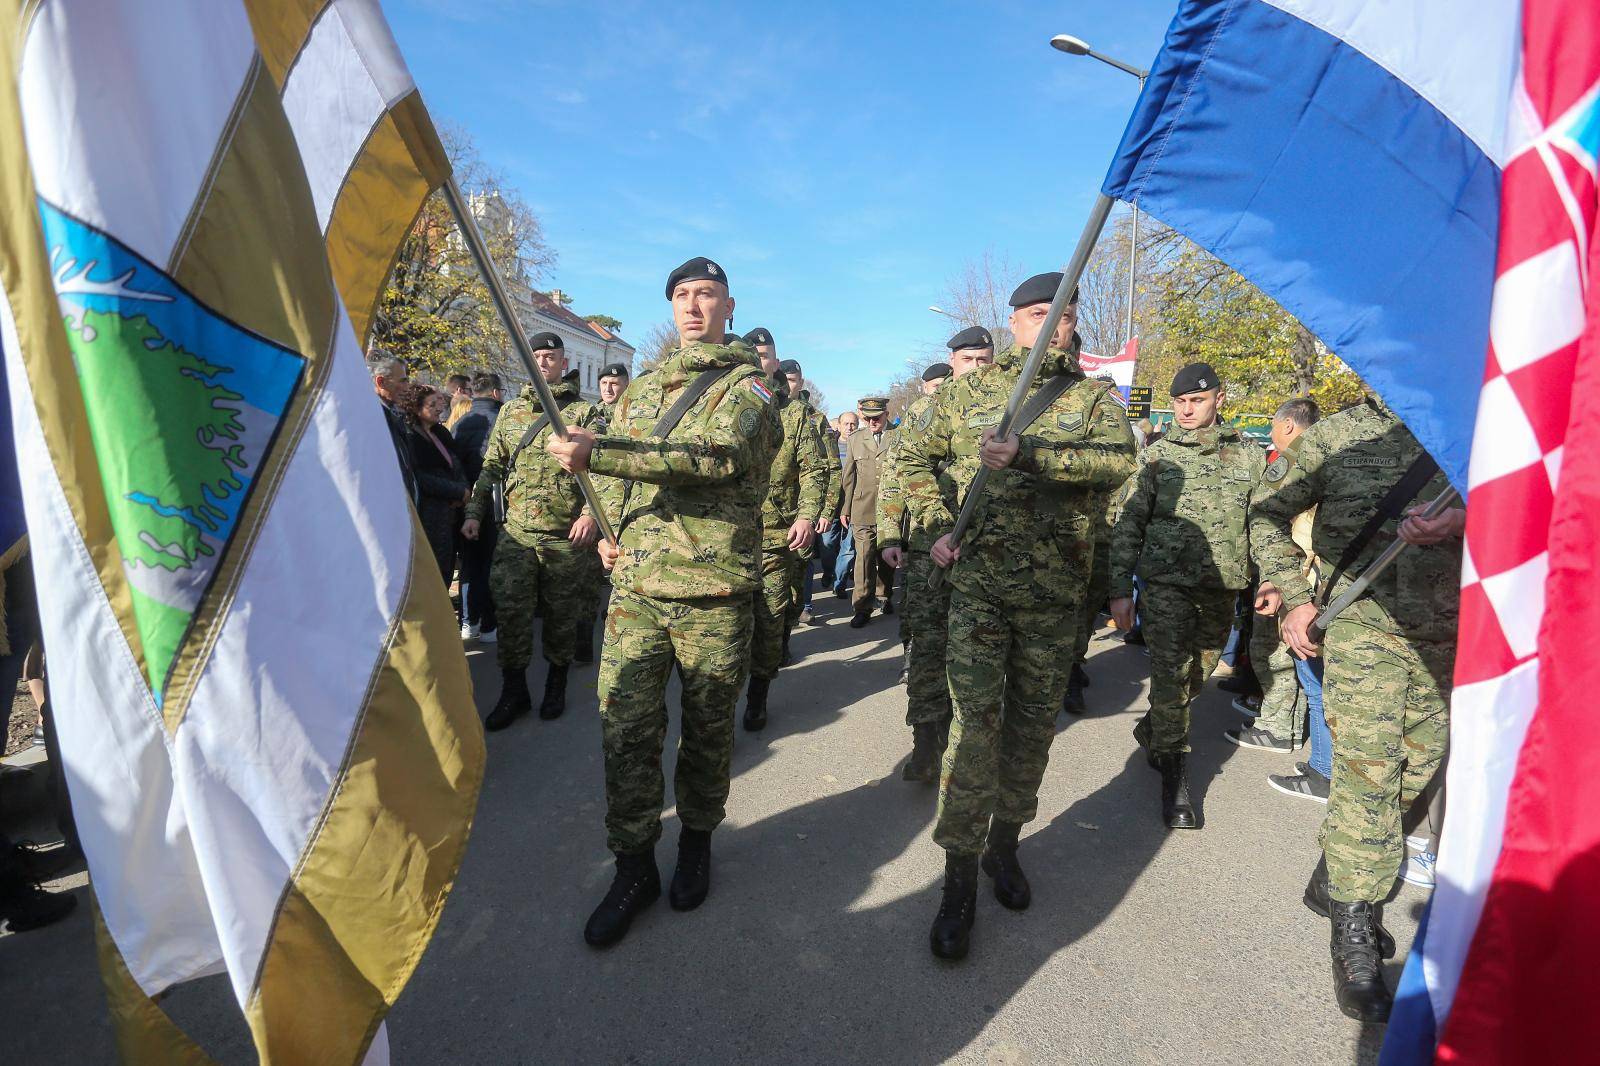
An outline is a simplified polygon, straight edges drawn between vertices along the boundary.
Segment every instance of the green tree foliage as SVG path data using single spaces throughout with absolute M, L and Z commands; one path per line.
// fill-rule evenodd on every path
M 603 327 L 615 333 L 620 332 L 622 325 L 621 321 L 613 316 L 602 314 L 592 314 L 583 316 L 586 321 Z
M 426 202 L 402 246 L 375 317 L 369 343 L 405 360 L 413 372 L 441 379 L 449 374 L 492 370 L 522 376 L 520 365 L 509 360 L 510 344 L 442 195 L 437 193 Z M 463 130 L 447 128 L 441 132 L 458 184 L 471 203 L 494 261 L 508 282 L 530 285 L 544 277 L 554 265 L 556 255 L 546 244 L 538 217 L 502 175 L 485 165 L 470 137 Z

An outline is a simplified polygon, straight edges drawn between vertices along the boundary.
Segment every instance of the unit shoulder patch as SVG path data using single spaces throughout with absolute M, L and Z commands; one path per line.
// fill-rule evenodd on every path
M 1263 476 L 1266 481 L 1274 483 L 1281 481 L 1289 471 L 1292 462 L 1287 456 L 1281 455 L 1274 459 L 1266 466 Z
M 746 438 L 754 438 L 759 430 L 761 416 L 755 409 L 747 408 L 740 412 L 738 419 L 738 428 L 742 436 Z

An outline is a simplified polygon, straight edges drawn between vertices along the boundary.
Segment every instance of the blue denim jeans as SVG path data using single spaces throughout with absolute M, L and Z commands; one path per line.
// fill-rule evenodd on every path
M 1322 695 L 1323 660 L 1319 657 L 1311 660 L 1295 660 L 1296 674 L 1307 703 L 1307 719 L 1311 750 L 1308 762 L 1311 768 L 1331 780 L 1332 738 L 1325 719 Z
M 839 544 L 833 577 L 833 591 L 838 592 L 848 588 L 852 582 L 853 567 L 856 553 L 854 542 L 848 531 L 838 526 L 834 526 L 839 538 Z

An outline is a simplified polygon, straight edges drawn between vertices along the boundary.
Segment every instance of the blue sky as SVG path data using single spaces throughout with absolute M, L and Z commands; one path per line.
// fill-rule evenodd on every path
M 630 341 L 670 316 L 662 285 L 669 270 L 692 255 L 710 255 L 727 268 L 736 300 L 735 330 L 767 325 L 785 356 L 800 359 L 836 411 L 903 374 L 906 361 L 940 348 L 956 324 L 930 312 L 964 262 L 990 251 L 1034 271 L 1058 268 L 1069 253 L 1136 97 L 1135 79 L 1092 60 L 1063 55 L 1047 46 L 1051 35 L 1068 31 L 1140 67 L 1151 64 L 1175 0 L 957 3 L 702 3 L 686 5 L 518 0 L 388 0 L 389 17 L 436 122 L 461 125 L 539 214 L 560 262 L 546 284 L 574 294 L 576 312 L 614 314 Z

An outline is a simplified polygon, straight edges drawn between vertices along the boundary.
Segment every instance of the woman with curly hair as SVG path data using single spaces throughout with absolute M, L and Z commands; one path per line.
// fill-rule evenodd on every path
M 409 382 L 398 389 L 397 405 L 404 414 L 411 433 L 412 461 L 418 488 L 418 514 L 443 579 L 448 584 L 455 565 L 457 531 L 461 523 L 461 511 L 470 496 L 471 486 L 454 449 L 450 431 L 441 423 L 449 408 L 449 398 L 441 391 L 420 383 Z

